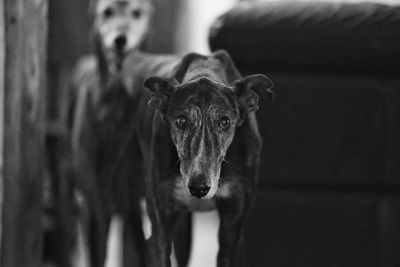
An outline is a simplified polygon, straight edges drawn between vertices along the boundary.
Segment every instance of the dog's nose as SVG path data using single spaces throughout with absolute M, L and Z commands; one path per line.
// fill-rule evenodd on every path
M 198 198 L 202 198 L 202 197 L 206 196 L 210 189 L 210 186 L 206 185 L 202 185 L 200 186 L 189 186 L 190 193 L 194 196 Z
M 204 175 L 198 175 L 198 176 L 191 179 L 190 179 L 188 187 L 191 194 L 196 197 L 199 198 L 206 196 L 210 189 L 210 186 L 207 177 Z
M 125 47 L 126 43 L 127 43 L 127 39 L 126 36 L 122 35 L 121 35 L 117 37 L 114 42 L 116 47 L 120 49 L 124 47 Z

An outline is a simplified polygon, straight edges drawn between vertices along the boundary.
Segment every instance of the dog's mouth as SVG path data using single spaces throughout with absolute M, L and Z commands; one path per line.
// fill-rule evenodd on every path
M 203 174 L 196 174 L 198 175 L 184 176 L 184 182 L 186 190 L 191 197 L 198 199 L 206 200 L 211 199 L 216 195 L 218 188 L 218 181 L 217 177 L 208 176 Z
M 189 191 L 187 184 L 183 181 L 179 179 L 176 183 L 173 194 L 174 194 L 174 197 L 178 203 L 182 204 L 190 210 L 197 211 L 208 211 L 212 210 L 216 208 L 216 203 L 214 200 L 214 195 L 210 192 L 209 191 L 208 195 L 202 198 L 198 198 L 193 196 Z
M 122 52 L 126 50 L 127 48 L 128 40 L 126 36 L 124 35 L 119 35 L 121 36 L 117 36 L 114 41 L 114 49 L 118 52 Z
M 134 44 L 132 40 L 128 40 L 130 39 L 128 37 L 124 35 L 121 35 L 116 37 L 111 48 L 114 52 L 115 56 L 115 57 L 119 58 L 118 57 L 122 58 L 132 51 L 138 46 Z
M 193 198 L 206 200 L 211 199 L 215 196 L 217 192 L 220 179 L 220 174 L 221 168 L 220 161 L 207 161 L 203 160 L 199 157 L 195 157 L 197 158 L 191 160 L 185 159 L 180 159 L 180 171 L 184 186 L 187 193 Z
M 130 35 L 124 32 L 120 32 L 118 33 L 112 32 L 114 33 L 110 33 L 102 35 L 101 40 L 102 38 L 102 45 L 104 50 L 110 52 L 111 52 L 115 55 L 121 54 L 125 54 L 133 50 L 137 47 L 139 46 L 139 41 L 134 38 Z

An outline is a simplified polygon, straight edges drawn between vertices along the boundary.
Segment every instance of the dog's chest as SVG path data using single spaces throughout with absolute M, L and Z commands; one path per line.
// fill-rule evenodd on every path
M 207 200 L 196 199 L 192 197 L 190 198 L 192 199 L 187 199 L 179 201 L 179 204 L 183 205 L 185 209 L 195 212 L 201 212 L 208 211 L 216 209 L 216 202 L 215 198 Z

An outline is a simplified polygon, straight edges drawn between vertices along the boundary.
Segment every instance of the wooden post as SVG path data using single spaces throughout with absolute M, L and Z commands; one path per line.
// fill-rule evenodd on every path
M 4 138 L 3 140 L 4 133 L 3 128 L 4 130 L 4 76 L 5 54 L 5 39 L 4 35 L 5 31 L 4 22 L 4 16 L 1 16 L 0 19 L 0 262 L 1 264 L 2 238 L 2 221 L 4 192 L 3 187 L 3 183 L 4 179 L 3 174 L 3 158 Z M 4 14 L 4 2 L 0 0 L 0 14 Z
M 4 56 L 0 58 L 0 77 L 4 77 L 4 81 L 0 85 L 0 95 L 4 96 L 0 113 L 4 126 L 0 138 L 3 144 L 0 156 L 3 161 L 2 178 L 2 214 L 0 227 L 2 231 L 1 240 L 1 252 L 0 267 L 37 267 L 42 266 L 41 261 L 42 234 L 41 227 L 42 199 L 42 180 L 44 173 L 44 122 L 45 88 L 47 29 L 47 0 L 1 0 L 0 29 L 3 29 L 4 39 L 0 46 L 5 52 Z

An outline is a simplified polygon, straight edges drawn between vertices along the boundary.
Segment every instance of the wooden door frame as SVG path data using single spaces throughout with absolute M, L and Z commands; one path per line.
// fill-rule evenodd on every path
M 0 63 L 0 101 L 4 100 L 0 104 L 0 124 L 3 123 L 3 131 L 0 136 L 1 159 L 3 166 L 0 177 L 2 186 L 1 196 L 3 201 L 0 210 L 2 215 L 0 225 L 2 229 L 1 239 L 0 266 L 5 267 L 21 267 L 28 266 L 37 267 L 42 266 L 41 259 L 42 255 L 42 232 L 41 228 L 42 210 L 42 184 L 45 164 L 44 160 L 45 106 L 47 39 L 47 20 L 48 0 L 1 0 L 0 9 L 2 15 L 0 30 L 3 34 L 4 40 L 0 46 L 4 53 Z

